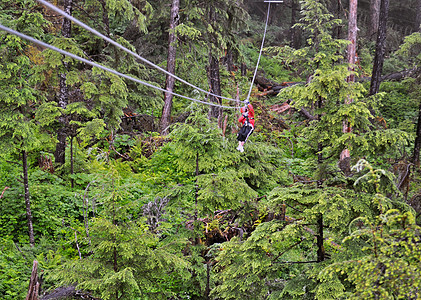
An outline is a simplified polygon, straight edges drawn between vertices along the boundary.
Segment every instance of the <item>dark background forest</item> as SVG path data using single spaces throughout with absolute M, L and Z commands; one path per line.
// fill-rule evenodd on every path
M 419 299 L 421 295 L 421 183 L 420 160 L 421 138 L 421 0 L 284 0 L 281 4 L 250 0 L 174 0 L 156 1 L 134 0 L 53 0 L 50 7 L 43 0 L 0 0 L 0 299 Z M 248 99 L 255 109 L 255 130 L 244 146 L 244 152 L 237 151 L 240 109 Z

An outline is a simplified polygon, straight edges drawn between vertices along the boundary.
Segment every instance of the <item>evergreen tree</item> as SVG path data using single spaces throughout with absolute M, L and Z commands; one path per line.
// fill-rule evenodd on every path
M 20 158 L 22 163 L 22 174 L 24 189 L 23 193 L 26 207 L 26 213 L 29 239 L 29 243 L 33 246 L 35 242 L 28 176 L 28 153 L 40 148 L 43 142 L 48 141 L 48 136 L 43 133 L 39 119 L 35 113 L 37 109 L 43 106 L 45 99 L 43 95 L 36 87 L 38 83 L 34 77 L 34 65 L 40 63 L 35 57 L 39 50 L 17 37 L 3 32 L 0 35 L 1 42 L 0 51 L 1 55 L 0 88 L 0 148 L 2 155 L 12 154 Z M 12 28 L 19 29 L 25 32 L 29 32 L 37 37 L 43 37 L 42 28 L 48 24 L 40 13 L 35 10 L 31 14 L 23 13 L 27 5 L 36 8 L 35 2 L 24 3 L 19 0 L 15 5 L 16 13 L 19 17 L 15 19 L 10 19 L 2 13 L 0 21 Z M 0 2 L 5 12 L 11 9 L 6 3 Z
M 187 242 L 181 238 L 170 238 L 150 232 L 142 217 L 136 217 L 136 212 L 139 211 L 138 203 L 130 193 L 132 183 L 124 178 L 128 171 L 123 164 L 116 163 L 104 167 L 102 184 L 103 196 L 95 218 L 89 221 L 89 234 L 91 242 L 87 249 L 82 249 L 84 255 L 81 259 L 68 261 L 60 269 L 49 273 L 49 278 L 56 280 L 61 284 L 76 284 L 79 289 L 90 291 L 102 299 L 165 299 L 174 295 L 169 281 L 176 277 L 182 280 L 189 280 L 190 275 L 187 271 L 188 263 L 181 255 L 181 251 Z

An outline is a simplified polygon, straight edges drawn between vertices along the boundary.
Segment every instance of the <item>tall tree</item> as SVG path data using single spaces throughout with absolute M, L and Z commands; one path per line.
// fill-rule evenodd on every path
M 209 39 L 208 41 L 209 43 L 208 64 L 207 71 L 209 85 L 209 89 L 213 94 L 217 95 L 221 95 L 221 84 L 220 79 L 219 60 L 218 55 L 215 51 L 215 49 L 218 45 L 218 33 L 215 29 L 218 29 L 216 10 L 212 4 L 207 7 L 208 21 L 209 25 L 213 28 L 215 28 L 208 33 Z M 209 110 L 209 118 L 222 118 L 222 108 L 214 106 L 211 106 Z M 211 95 L 210 98 L 211 101 L 220 105 L 222 104 L 221 98 Z
M 348 38 L 349 42 L 347 50 L 347 57 L 349 68 L 350 73 L 347 79 L 347 81 L 351 83 L 355 81 L 355 71 L 356 55 L 357 33 L 357 12 L 358 0 L 350 0 L 349 5 L 349 17 L 348 34 Z M 346 174 L 350 174 L 350 152 L 347 148 L 342 151 L 340 158 L 340 166 L 342 171 Z M 348 120 L 344 120 L 343 127 L 343 133 L 348 133 L 352 131 L 350 124 Z M 345 104 L 349 104 L 353 102 L 353 99 L 351 97 L 347 97 L 345 100 Z
M 55 162 L 60 165 L 63 165 L 65 162 L 65 155 L 67 134 L 68 118 L 64 113 L 65 108 L 66 109 L 69 99 L 69 89 L 66 82 L 66 73 L 64 72 L 59 74 L 59 85 L 58 106 L 63 110 L 63 114 L 59 118 L 60 127 L 57 133 L 57 143 L 55 153 Z M 63 37 L 67 39 L 71 37 L 71 21 L 68 19 L 63 17 L 61 33 Z M 71 15 L 72 13 L 73 0 L 65 0 L 63 9 L 67 14 Z M 69 70 L 68 61 L 63 61 L 64 70 L 67 71 Z
M 167 71 L 171 73 L 171 74 L 175 74 L 176 60 L 176 36 L 175 29 L 179 22 L 179 12 L 180 0 L 173 0 L 172 3 L 170 19 L 170 26 L 168 44 L 167 67 Z M 171 93 L 174 89 L 175 81 L 174 77 L 167 75 L 166 80 L 166 84 L 165 88 L 169 93 L 165 93 L 164 105 L 161 118 L 160 125 L 160 131 L 162 135 L 168 134 L 168 128 L 170 124 L 171 111 L 172 107 L 172 100 L 173 96 Z
M 183 237 L 169 238 L 152 233 L 146 224 L 138 218 L 133 218 L 133 212 L 139 209 L 129 191 L 133 183 L 125 178 L 126 167 L 117 163 L 113 163 L 104 166 L 100 181 L 101 197 L 101 208 L 96 217 L 91 221 L 90 232 L 92 241 L 85 250 L 86 255 L 77 260 L 71 259 L 66 262 L 60 270 L 48 274 L 63 285 L 77 284 L 79 289 L 92 291 L 96 297 L 103 299 L 157 299 L 167 299 L 172 297 L 171 284 L 162 284 L 167 280 L 176 276 L 187 282 L 190 278 L 188 270 L 188 263 L 179 250 L 185 246 L 187 241 Z
M 421 31 L 421 0 L 417 0 L 416 5 L 416 13 L 415 28 L 414 26 L 415 31 Z
M 296 49 L 300 47 L 301 36 L 300 38 L 300 29 L 294 25 L 297 23 L 297 14 L 299 11 L 299 1 L 297 0 L 291 0 L 291 24 L 289 33 L 290 37 L 290 46 Z
M 419 68 L 421 65 L 421 32 L 416 32 L 406 37 L 403 44 L 397 52 L 396 54 L 400 55 L 407 59 L 411 62 L 413 68 Z M 418 117 L 416 129 L 416 134 L 414 144 L 414 148 L 412 157 L 412 161 L 416 167 L 420 166 L 421 140 L 421 102 L 420 100 L 418 112 Z M 417 99 L 421 98 L 420 92 L 421 79 L 421 75 L 417 73 L 417 76 L 412 83 L 412 94 L 413 98 Z
M 368 27 L 369 25 L 368 31 L 368 35 L 369 39 L 374 39 L 376 36 L 378 28 L 379 22 L 380 8 L 381 0 L 370 0 L 370 15 L 369 22 Z
M 0 124 L 0 155 L 10 155 L 20 159 L 22 164 L 23 195 L 26 211 L 29 241 L 32 247 L 35 243 L 35 238 L 30 197 L 30 190 L 28 174 L 28 153 L 41 149 L 47 138 L 42 132 L 39 120 L 37 116 L 45 100 L 42 94 L 35 87 L 39 83 L 34 75 L 34 65 L 39 61 L 36 57 L 40 50 L 17 37 L 1 32 L 0 37 Z M 13 13 L 20 16 L 14 20 L 0 18 L 1 23 L 6 22 L 11 28 L 19 28 L 22 32 L 31 34 L 37 38 L 42 38 L 44 27 L 47 23 L 40 13 L 36 11 L 34 2 L 18 1 L 11 7 L 4 2 L 0 2 L 0 8 L 3 12 L 13 8 Z M 32 13 L 27 13 L 28 8 Z
M 385 52 L 386 48 L 387 26 L 389 7 L 389 0 L 381 0 L 379 22 L 378 31 L 377 36 L 376 47 L 371 80 L 369 95 L 374 95 L 378 93 L 380 87 L 381 79 L 381 74 L 383 67 Z
M 215 0 L 209 1 L 204 1 L 190 0 L 187 6 L 196 7 L 187 14 L 183 13 L 182 18 L 186 20 L 185 24 L 189 26 L 189 31 L 186 37 L 190 39 L 195 39 L 199 42 L 200 46 L 207 50 L 208 57 L 207 58 L 206 74 L 208 81 L 209 91 L 217 96 L 209 96 L 209 100 L 220 105 L 222 101 L 220 97 L 224 91 L 221 86 L 220 69 L 220 62 L 219 58 L 225 55 L 225 50 L 232 50 L 237 47 L 237 41 L 238 37 L 235 31 L 246 28 L 248 15 L 243 6 L 242 1 Z M 215 106 L 211 106 L 208 114 L 210 118 L 222 118 L 222 109 Z M 184 28 L 184 32 L 187 33 L 187 28 Z M 199 28 L 199 35 L 196 33 Z

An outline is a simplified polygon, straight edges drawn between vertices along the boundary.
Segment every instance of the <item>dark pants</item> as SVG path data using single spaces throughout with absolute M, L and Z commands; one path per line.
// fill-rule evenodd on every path
M 248 137 L 250 136 L 254 129 L 252 126 L 244 125 L 243 125 L 239 131 L 237 135 L 237 140 L 243 142 L 247 141 Z

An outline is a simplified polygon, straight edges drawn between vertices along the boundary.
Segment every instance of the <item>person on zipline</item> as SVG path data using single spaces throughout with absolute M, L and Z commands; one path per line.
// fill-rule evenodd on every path
M 237 139 L 239 143 L 238 147 L 237 148 L 238 151 L 242 152 L 244 151 L 243 147 L 248 138 L 252 133 L 254 130 L 254 126 L 255 122 L 254 117 L 254 109 L 253 107 L 248 100 L 244 101 L 245 106 L 240 108 L 241 115 L 238 120 L 242 125 L 237 135 Z

